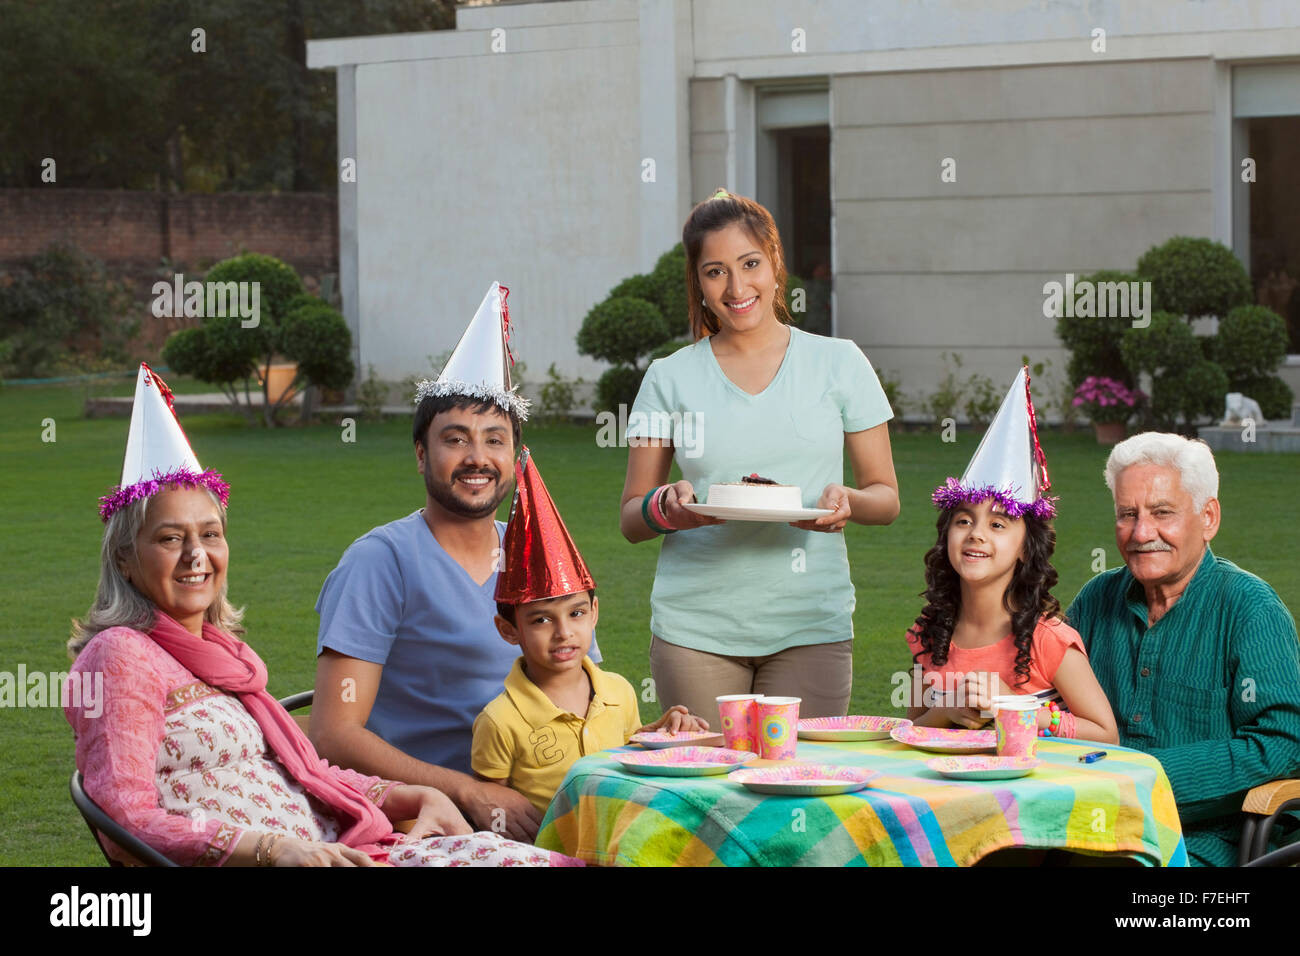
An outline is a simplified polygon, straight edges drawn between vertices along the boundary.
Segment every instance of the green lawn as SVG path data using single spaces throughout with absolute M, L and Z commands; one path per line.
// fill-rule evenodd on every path
M 312 686 L 317 619 L 313 607 L 321 583 L 349 542 L 372 527 L 414 511 L 424 500 L 411 449 L 408 420 L 358 425 L 355 444 L 344 444 L 338 424 L 271 431 L 247 427 L 235 416 L 190 416 L 185 426 L 201 462 L 224 473 L 233 485 L 229 524 L 231 597 L 247 608 L 248 638 L 269 664 L 272 692 L 278 696 Z M 95 590 L 101 530 L 95 499 L 119 478 L 127 426 L 126 419 L 84 420 L 81 411 L 86 389 L 79 387 L 0 388 L 0 503 L 0 614 L 5 623 L 0 671 L 63 671 L 69 619 L 84 612 Z M 847 537 L 857 594 L 854 713 L 890 713 L 890 675 L 910 666 L 902 635 L 920 608 L 924 552 L 933 543 L 935 515 L 928 494 L 947 474 L 960 474 L 980 436 L 961 432 L 955 444 L 944 444 L 937 433 L 895 435 L 894 454 L 904 504 L 901 518 L 890 528 L 849 527 Z M 601 600 L 600 642 L 608 666 L 638 685 L 647 676 L 648 602 L 658 548 L 654 542 L 631 546 L 617 532 L 617 510 L 627 452 L 596 447 L 594 426 L 529 427 L 526 434 L 545 478 L 599 585 Z M 59 709 L 2 709 L 3 774 L 0 778 L 0 865 L 101 864 L 102 860 L 66 793 L 74 753 L 71 732 Z M 1300 607 L 1300 573 L 1288 518 L 1294 514 L 1296 456 L 1220 455 L 1224 525 L 1214 549 L 1268 580 L 1291 608 Z M 1106 453 L 1088 434 L 1046 434 L 1044 440 L 1056 491 L 1063 499 L 1055 564 L 1062 577 L 1056 595 L 1066 605 L 1092 573 L 1093 550 L 1103 548 L 1107 567 L 1117 566 L 1108 494 L 1100 477 Z M 134 380 L 122 380 L 99 391 L 131 395 Z M 54 418 L 57 441 L 41 442 L 42 421 Z M 193 383 L 172 382 L 180 392 L 195 390 Z

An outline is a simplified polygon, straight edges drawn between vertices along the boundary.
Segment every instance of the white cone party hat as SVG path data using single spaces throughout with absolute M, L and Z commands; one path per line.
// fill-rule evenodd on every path
M 171 389 L 144 363 L 140 363 L 121 482 L 109 495 L 101 498 L 100 514 L 105 521 L 116 511 L 134 501 L 149 497 L 168 485 L 176 484 L 188 487 L 205 487 L 217 494 L 224 506 L 228 500 L 229 486 L 216 472 L 203 470 L 192 450 L 175 414 Z
M 513 361 L 508 348 L 509 331 L 509 313 L 505 302 L 510 290 L 494 282 L 436 381 L 424 380 L 418 384 L 415 401 L 417 405 L 426 398 L 453 395 L 470 397 L 492 402 L 508 413 L 513 412 L 521 421 L 526 420 L 529 403 L 515 392 L 511 382 L 510 367 Z
M 951 477 L 933 493 L 932 500 L 940 508 L 946 510 L 967 503 L 976 503 L 993 498 L 1014 518 L 1028 512 L 1047 520 L 1055 515 L 1055 499 L 1045 495 L 1050 488 L 1044 455 L 1038 440 L 1035 415 L 1030 394 L 1028 368 L 1022 368 L 993 419 L 959 482 Z

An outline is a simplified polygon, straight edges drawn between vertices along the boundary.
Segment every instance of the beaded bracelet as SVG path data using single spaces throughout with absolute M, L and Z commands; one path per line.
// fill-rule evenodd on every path
M 1049 712 L 1050 716 L 1049 726 L 1039 731 L 1039 737 L 1046 738 L 1063 735 L 1059 732 L 1062 718 L 1062 714 L 1058 705 L 1053 701 L 1044 705 Z
M 656 521 L 652 514 L 652 504 L 658 503 L 655 499 L 667 486 L 660 486 L 649 491 L 643 499 L 641 511 L 642 510 L 643 519 L 648 527 L 657 534 L 674 534 L 677 529 L 669 527 Z

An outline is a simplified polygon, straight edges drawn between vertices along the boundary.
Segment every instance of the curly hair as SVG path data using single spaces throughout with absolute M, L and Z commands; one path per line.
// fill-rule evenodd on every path
M 1014 668 L 1017 687 L 1028 680 L 1033 635 L 1040 617 L 1060 617 L 1060 602 L 1049 593 L 1058 581 L 1058 574 L 1050 560 L 1056 544 L 1055 528 L 1048 522 L 1027 512 L 1020 520 L 1025 522 L 1025 558 L 1018 561 L 1003 597 L 1003 605 L 1011 615 L 1016 655 Z M 927 588 L 922 595 L 927 601 L 912 630 L 919 640 L 922 649 L 914 656 L 914 663 L 924 654 L 929 654 L 932 666 L 942 666 L 947 663 L 953 630 L 961 607 L 960 577 L 948 558 L 948 537 L 951 524 L 957 509 L 948 509 L 941 512 L 936 525 L 939 539 L 925 556 Z

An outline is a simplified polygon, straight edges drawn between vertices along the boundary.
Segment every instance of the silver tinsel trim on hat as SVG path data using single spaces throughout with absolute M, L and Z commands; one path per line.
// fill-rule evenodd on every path
M 459 381 L 435 381 L 426 379 L 418 382 L 414 402 L 417 405 L 427 397 L 464 396 L 494 403 L 508 413 L 512 413 L 522 422 L 527 420 L 530 402 L 519 395 L 513 389 L 508 391 L 483 384 L 471 384 Z

